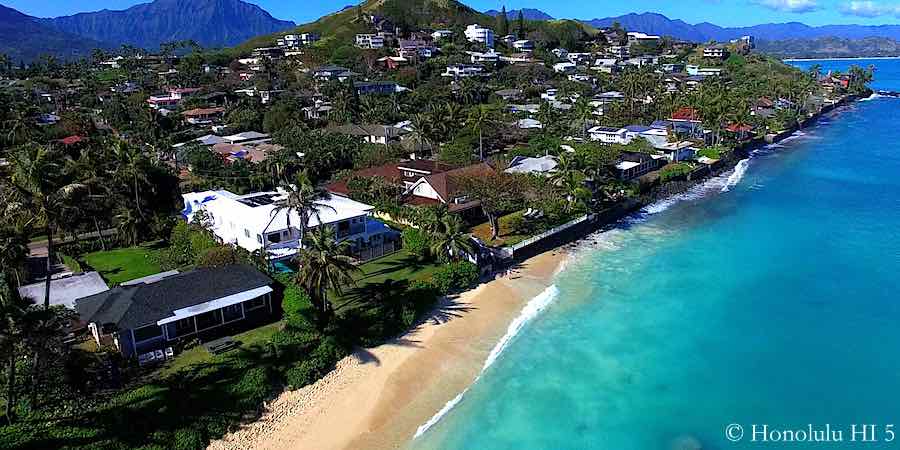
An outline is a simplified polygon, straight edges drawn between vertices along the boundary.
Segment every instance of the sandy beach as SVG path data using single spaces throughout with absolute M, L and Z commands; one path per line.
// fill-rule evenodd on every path
M 413 437 L 417 428 L 428 420 L 448 402 L 473 382 L 492 349 L 527 303 L 551 285 L 554 276 L 567 258 L 565 251 L 561 249 L 532 258 L 512 268 L 509 272 L 458 296 L 446 299 L 417 327 L 396 339 L 375 348 L 361 349 L 339 362 L 335 370 L 316 383 L 298 390 L 285 392 L 270 403 L 262 417 L 210 444 L 210 450 L 257 449 L 299 450 L 360 449 L 392 449 L 401 447 Z

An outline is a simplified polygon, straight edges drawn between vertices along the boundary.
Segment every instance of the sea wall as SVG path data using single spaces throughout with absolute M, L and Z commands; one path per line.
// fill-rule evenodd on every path
M 495 256 L 503 262 L 521 261 L 578 240 L 592 233 L 611 226 L 625 217 L 648 205 L 685 192 L 694 186 L 708 179 L 733 169 L 742 160 L 748 158 L 752 151 L 769 144 L 776 143 L 789 137 L 798 130 L 815 125 L 821 117 L 839 107 L 858 100 L 859 96 L 852 95 L 841 98 L 838 102 L 825 106 L 817 113 L 804 120 L 797 126 L 779 133 L 767 135 L 763 138 L 756 138 L 738 145 L 732 152 L 713 165 L 702 168 L 691 173 L 687 180 L 665 182 L 653 187 L 649 192 L 639 197 L 625 200 L 608 209 L 587 216 L 587 220 L 577 219 L 578 223 L 571 225 L 557 232 L 550 232 L 546 235 L 524 245 L 505 247 L 494 252 Z

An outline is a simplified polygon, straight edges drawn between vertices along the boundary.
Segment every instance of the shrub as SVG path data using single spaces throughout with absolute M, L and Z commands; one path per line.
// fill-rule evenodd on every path
M 309 321 L 303 313 L 311 308 L 311 301 L 309 295 L 301 288 L 295 284 L 287 284 L 284 292 L 284 296 L 282 302 L 282 307 L 286 324 L 292 328 L 305 328 L 310 325 Z
M 331 370 L 338 361 L 346 355 L 346 351 L 337 342 L 334 337 L 327 337 L 321 341 L 318 347 L 310 354 L 308 358 L 296 364 L 286 372 L 285 377 L 288 385 L 295 389 L 313 383 Z
M 479 279 L 478 267 L 474 264 L 467 261 L 458 261 L 446 265 L 437 270 L 433 276 L 433 283 L 440 293 L 445 294 L 455 291 L 465 289 L 475 284 Z
M 402 235 L 404 248 L 410 253 L 421 259 L 427 258 L 431 243 L 430 239 L 426 233 L 421 230 L 413 228 L 407 228 L 403 230 Z
M 175 431 L 174 435 L 173 450 L 190 450 L 201 449 L 205 447 L 205 440 L 201 431 L 191 428 L 183 428 Z
M 231 395 L 238 403 L 242 409 L 250 409 L 256 407 L 269 395 L 271 383 L 268 373 L 264 367 L 249 367 L 244 372 L 236 383 L 228 386 L 228 390 Z
M 666 182 L 677 178 L 684 177 L 692 171 L 691 166 L 685 163 L 672 163 L 662 168 L 660 172 L 660 182 Z

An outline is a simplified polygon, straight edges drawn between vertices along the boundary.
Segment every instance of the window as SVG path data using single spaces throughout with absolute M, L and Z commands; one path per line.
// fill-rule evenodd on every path
M 230 305 L 223 308 L 222 309 L 223 318 L 225 322 L 229 322 L 243 318 L 243 311 L 242 306 L 239 302 L 238 304 Z
M 258 234 L 257 236 L 257 240 L 259 244 L 262 244 L 263 243 L 262 238 L 262 236 Z
M 244 302 L 244 306 L 247 311 L 258 309 L 265 306 L 265 297 L 262 296 L 255 299 Z
M 141 342 L 145 341 L 162 336 L 163 332 L 161 327 L 157 325 L 151 325 L 138 328 L 133 330 L 135 342 Z
M 275 232 L 267 235 L 267 240 L 271 243 L 280 243 L 281 241 L 281 235 L 279 232 Z
M 195 332 L 195 325 L 193 317 L 189 317 L 175 321 L 175 336 L 170 337 L 180 337 L 186 335 L 191 334 Z
M 196 316 L 197 326 L 198 331 L 213 327 L 222 324 L 222 318 L 220 310 L 214 310 Z
M 244 233 L 247 238 L 250 238 L 251 236 L 251 235 L 248 229 L 244 229 Z

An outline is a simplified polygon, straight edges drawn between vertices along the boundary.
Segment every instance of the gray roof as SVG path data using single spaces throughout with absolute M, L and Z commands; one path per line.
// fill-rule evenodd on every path
M 108 286 L 97 272 L 90 272 L 82 274 L 74 275 L 51 280 L 50 305 L 62 305 L 68 308 L 74 308 L 76 299 L 97 294 L 109 290 Z M 18 291 L 22 297 L 31 299 L 38 304 L 43 304 L 45 296 L 45 281 L 19 287 Z
M 105 292 L 76 300 L 75 307 L 82 321 L 103 324 L 114 324 L 121 330 L 134 328 L 155 323 L 160 320 L 173 316 L 174 311 L 269 285 L 273 282 L 269 277 L 249 265 L 232 265 L 223 267 L 197 269 L 163 278 L 159 280 L 135 285 L 119 286 Z
M 410 132 L 402 128 L 387 125 L 369 124 L 348 124 L 331 128 L 332 132 L 354 136 L 373 136 L 382 137 L 387 136 L 388 139 L 397 138 Z

